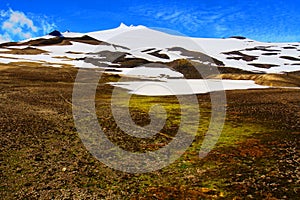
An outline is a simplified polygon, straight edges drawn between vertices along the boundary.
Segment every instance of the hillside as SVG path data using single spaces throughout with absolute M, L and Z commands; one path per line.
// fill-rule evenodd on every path
M 128 26 L 121 24 L 119 28 L 87 33 L 53 32 L 49 35 L 17 42 L 1 43 L 0 49 L 0 199 L 207 199 L 295 199 L 299 198 L 300 124 L 300 43 L 264 43 L 238 36 L 222 39 L 191 38 L 166 34 L 143 26 Z
M 120 27 L 114 29 L 87 33 L 74 33 L 70 32 L 62 33 L 60 37 L 50 35 L 25 41 L 0 44 L 0 63 L 7 64 L 12 64 L 20 62 L 35 63 L 44 66 L 53 66 L 57 67 L 68 66 L 72 66 L 78 68 L 96 68 L 105 69 L 107 73 L 148 78 L 172 78 L 199 79 L 215 77 L 237 80 L 236 76 L 240 76 L 243 74 L 264 74 L 264 78 L 268 77 L 268 74 L 281 74 L 296 73 L 300 71 L 300 43 L 264 43 L 241 37 L 233 37 L 225 39 L 213 39 L 193 38 L 171 35 L 150 29 L 143 26 L 127 26 L 121 23 Z M 277 83 L 277 79 L 267 78 L 263 85 L 272 86 L 293 86 L 297 85 L 297 78 L 293 84 L 290 78 L 287 85 L 283 82 Z M 219 75 L 232 73 L 236 74 L 235 76 Z M 249 82 L 249 88 L 256 86 Z M 239 85 L 239 81 L 236 81 L 236 85 Z M 261 84 L 257 80 L 256 84 Z

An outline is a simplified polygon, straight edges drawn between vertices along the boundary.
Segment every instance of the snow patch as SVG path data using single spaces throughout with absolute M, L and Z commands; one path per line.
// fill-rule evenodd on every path
M 208 79 L 198 79 L 188 80 L 184 79 L 172 80 L 169 79 L 164 81 L 140 81 L 109 83 L 113 86 L 121 88 L 128 90 L 130 94 L 142 95 L 147 96 L 160 96 L 179 95 L 202 94 L 218 91 L 229 90 L 259 89 L 260 88 L 268 88 L 268 86 L 263 86 L 255 84 L 253 80 L 230 80 Z

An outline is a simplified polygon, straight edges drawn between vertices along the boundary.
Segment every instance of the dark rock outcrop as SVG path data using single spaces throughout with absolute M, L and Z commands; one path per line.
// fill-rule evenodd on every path
M 47 35 L 58 37 L 63 37 L 63 35 L 61 34 L 62 33 L 56 30 L 55 30 L 51 32 Z

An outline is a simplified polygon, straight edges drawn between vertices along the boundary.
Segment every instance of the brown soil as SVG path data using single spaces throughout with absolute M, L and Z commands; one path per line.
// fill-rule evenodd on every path
M 124 53 L 124 54 L 119 57 L 115 56 L 115 60 L 114 58 L 113 63 L 120 64 L 119 68 L 131 68 L 151 63 L 151 62 L 145 59 L 139 58 L 125 58 L 127 54 Z
M 251 63 L 252 64 L 248 64 L 259 68 L 264 68 L 268 69 L 274 67 L 279 67 L 279 65 L 269 64 L 265 64 Z
M 45 53 L 49 53 L 48 52 L 40 49 L 29 47 L 21 49 L 9 49 L 9 51 L 3 52 L 0 53 L 9 54 L 25 55 L 37 55 Z
M 257 56 L 253 56 L 247 55 L 239 51 L 234 51 L 230 52 L 226 52 L 222 54 L 228 55 L 232 55 L 230 56 L 234 55 L 239 56 L 241 57 L 230 57 L 227 59 L 234 59 L 238 60 L 251 61 L 257 60 L 258 57 Z
M 264 53 L 261 55 L 271 56 L 275 55 L 279 55 L 279 53 Z
M 287 47 L 283 47 L 283 49 L 298 49 L 295 47 L 289 46 Z
M 225 66 L 223 62 L 215 58 L 209 56 L 205 54 L 200 52 L 187 50 L 183 48 L 179 47 L 173 47 L 168 49 L 170 51 L 177 51 L 181 52 L 181 55 L 189 58 L 189 60 L 198 60 L 204 62 L 208 62 L 215 65 L 220 66 Z
M 300 61 L 300 58 L 297 58 L 289 56 L 282 56 L 279 58 L 281 58 L 293 61 Z
M 244 49 L 247 51 L 258 51 L 273 52 L 281 52 L 281 50 L 269 49 L 273 46 L 257 46 L 259 47 L 249 48 Z
M 268 86 L 289 87 L 300 87 L 300 76 L 295 74 L 296 75 L 290 74 L 221 74 L 214 77 L 217 78 L 227 79 L 236 80 L 251 80 L 255 81 L 256 84 Z
M 155 48 L 149 48 L 151 49 L 147 49 L 140 52 L 143 52 L 144 53 L 155 50 Z
M 76 52 L 72 51 L 68 51 L 65 53 L 74 54 L 86 54 L 83 52 Z
M 238 127 L 245 123 L 253 123 L 269 127 L 268 131 L 253 135 L 245 141 L 240 141 L 235 148 L 218 148 L 213 151 L 204 159 L 200 160 L 197 153 L 187 153 L 182 161 L 177 162 L 166 168 L 156 172 L 139 175 L 134 175 L 120 172 L 109 168 L 94 158 L 84 147 L 75 128 L 72 115 L 72 90 L 77 71 L 73 68 L 22 67 L 5 65 L 1 65 L 0 82 L 0 131 L 1 135 L 0 144 L 0 195 L 2 199 L 186 199 L 252 199 L 297 199 L 299 192 L 299 172 L 300 90 L 277 89 L 238 91 L 227 92 L 227 120 L 233 122 Z M 98 117 L 102 123 L 109 122 L 111 117 L 109 113 L 110 99 L 102 98 L 96 105 L 105 108 Z M 112 89 L 111 86 L 100 84 L 99 92 L 103 97 L 108 96 Z M 208 95 L 198 95 L 200 105 L 210 105 L 210 99 Z M 223 183 L 212 187 L 206 185 L 205 180 L 212 180 Z M 106 83 L 119 77 L 103 76 L 101 82 Z M 116 128 L 107 124 L 110 133 L 114 136 Z M 137 115 L 136 119 L 142 121 L 149 117 Z M 205 167 L 207 163 L 215 163 L 213 168 Z
M 89 44 L 94 45 L 109 45 L 108 43 L 100 41 L 96 39 L 86 35 L 85 35 L 81 37 L 68 38 L 66 37 L 54 37 L 49 39 L 45 39 L 41 38 L 42 39 L 37 39 L 26 42 L 14 42 L 4 43 L 0 44 L 0 47 L 5 48 L 5 47 L 14 46 L 22 46 L 26 45 L 35 46 L 40 46 L 59 45 L 72 45 L 71 41 L 72 42 L 77 42 Z
M 166 54 L 160 53 L 160 50 L 157 51 L 149 53 L 148 54 L 159 58 L 166 59 L 170 59 L 170 57 Z

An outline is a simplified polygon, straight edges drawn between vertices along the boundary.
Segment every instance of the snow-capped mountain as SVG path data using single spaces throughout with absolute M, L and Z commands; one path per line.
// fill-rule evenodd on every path
M 201 61 L 191 52 L 200 52 L 219 61 L 217 64 L 221 66 L 236 68 L 248 71 L 271 73 L 291 72 L 300 70 L 300 43 L 264 43 L 242 38 L 214 39 L 193 38 L 180 36 L 176 36 L 153 30 L 143 26 L 127 26 L 122 23 L 119 27 L 114 29 L 87 33 L 76 33 L 68 32 L 62 33 L 63 37 L 58 38 L 50 35 L 45 36 L 15 43 L 5 43 L 0 45 L 0 63 L 7 63 L 16 61 L 16 59 L 24 61 L 37 62 L 69 64 L 78 67 L 82 66 L 80 59 L 84 57 L 86 53 L 93 53 L 103 51 L 121 52 L 126 54 L 126 58 L 135 58 L 144 59 L 150 62 L 160 62 L 164 63 L 171 62 L 177 59 L 187 58 L 196 61 Z M 22 53 L 15 50 L 24 50 Z M 103 58 L 103 62 L 108 61 Z
M 25 63 L 35 63 L 41 66 L 49 66 L 58 67 L 71 66 L 81 68 L 98 68 L 105 69 L 107 73 L 111 73 L 152 78 L 164 78 L 168 79 L 172 78 L 203 79 L 216 74 L 210 73 L 212 67 L 216 68 L 219 72 L 217 76 L 230 79 L 254 80 L 253 76 L 244 76 L 244 78 L 233 78 L 227 74 L 266 74 L 272 73 L 281 74 L 300 71 L 300 43 L 264 43 L 241 37 L 235 37 L 224 39 L 195 38 L 172 35 L 142 26 L 127 26 L 123 24 L 114 29 L 87 33 L 77 33 L 69 32 L 61 33 L 56 31 L 49 35 L 18 42 L 4 43 L 0 44 L 0 63 L 4 64 Z M 193 66 L 200 67 L 202 73 L 199 75 Z M 134 71 L 130 70 L 135 67 Z M 228 75 L 223 77 L 222 74 Z

